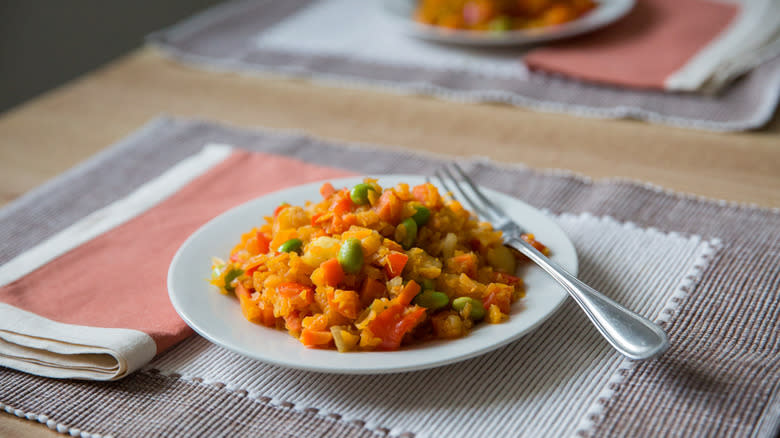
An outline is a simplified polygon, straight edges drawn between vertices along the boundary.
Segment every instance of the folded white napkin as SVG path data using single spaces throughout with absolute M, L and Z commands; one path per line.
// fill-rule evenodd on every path
M 737 78 L 763 62 L 780 54 L 780 0 L 723 0 L 725 2 L 738 4 L 740 9 L 737 16 L 721 34 L 687 63 L 684 67 L 667 79 L 667 86 L 669 90 L 690 91 L 699 91 L 711 93 L 719 91 Z
M 120 379 L 150 361 L 156 355 L 156 345 L 152 337 L 141 331 L 117 328 L 103 328 L 59 323 L 4 303 L 0 303 L 0 365 L 43 376 L 59 378 L 74 378 L 94 380 L 111 380 Z

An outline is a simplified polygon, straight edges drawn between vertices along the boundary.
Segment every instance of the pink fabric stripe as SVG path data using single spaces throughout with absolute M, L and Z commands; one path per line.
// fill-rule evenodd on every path
M 524 61 L 532 69 L 558 73 L 580 79 L 616 85 L 643 88 L 664 89 L 666 79 L 683 66 L 697 53 L 715 38 L 736 17 L 737 5 L 701 0 L 638 0 L 633 11 L 616 23 L 592 34 L 534 50 L 525 56 Z
M 28 275 L 0 289 L 1 301 L 59 322 L 96 327 L 125 328 L 143 331 L 154 339 L 160 353 L 193 333 L 178 316 L 168 300 L 166 282 L 168 266 L 176 251 L 186 238 L 207 221 L 232 207 L 264 194 L 287 187 L 313 181 L 353 175 L 343 170 L 309 164 L 278 156 L 237 151 L 220 164 L 193 181 L 171 197 L 137 217 L 65 254 Z

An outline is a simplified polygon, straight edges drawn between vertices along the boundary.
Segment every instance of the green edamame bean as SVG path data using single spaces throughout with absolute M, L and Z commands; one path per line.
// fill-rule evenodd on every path
M 426 224 L 430 218 L 431 212 L 427 207 L 423 206 L 415 206 L 416 211 L 412 218 L 418 226 L 422 226 Z
M 361 183 L 354 186 L 350 192 L 350 196 L 353 202 L 358 205 L 362 205 L 368 203 L 368 190 L 375 191 L 374 187 L 365 183 Z
M 511 30 L 512 25 L 511 18 L 507 16 L 502 15 L 491 20 L 488 24 L 489 29 L 494 32 L 503 32 Z
M 431 290 L 425 290 L 417 295 L 413 300 L 414 304 L 424 307 L 428 309 L 435 310 L 445 307 L 449 302 L 449 297 L 444 293 Z
M 403 248 L 408 250 L 413 246 L 415 242 L 417 237 L 417 233 L 418 229 L 417 224 L 412 218 L 408 218 L 403 220 L 396 231 L 396 240 L 401 244 Z
M 485 310 L 482 301 L 468 297 L 460 297 L 453 300 L 452 304 L 452 308 L 457 311 L 461 311 L 465 308 L 467 304 L 471 303 L 471 310 L 469 316 L 473 321 L 481 320 L 485 315 Z
M 344 271 L 348 273 L 354 274 L 359 272 L 363 264 L 363 254 L 361 242 L 359 239 L 353 238 L 348 238 L 342 245 L 337 258 Z
M 422 279 L 420 283 L 421 287 L 423 291 L 427 290 L 431 290 L 435 289 L 435 284 L 433 280 L 431 279 Z
M 457 311 L 462 311 L 466 304 L 470 302 L 471 298 L 467 297 L 458 297 L 453 300 L 452 304 L 452 308 Z
M 297 238 L 292 238 L 280 245 L 277 252 L 300 252 L 303 244 L 302 240 Z
M 244 273 L 243 269 L 235 268 L 231 268 L 231 270 L 225 274 L 224 280 L 225 290 L 230 291 L 228 292 L 233 292 L 235 288 L 231 284 L 234 280 Z

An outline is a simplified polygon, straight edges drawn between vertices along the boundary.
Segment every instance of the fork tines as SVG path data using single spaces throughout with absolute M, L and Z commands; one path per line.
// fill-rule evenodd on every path
M 490 221 L 498 219 L 498 215 L 502 210 L 488 199 L 465 172 L 457 163 L 454 162 L 449 164 L 445 164 L 434 172 L 434 176 L 445 190 L 449 192 L 468 208 Z

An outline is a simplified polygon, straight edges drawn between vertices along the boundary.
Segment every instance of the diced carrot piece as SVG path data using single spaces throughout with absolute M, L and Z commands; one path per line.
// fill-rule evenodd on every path
M 296 333 L 300 332 L 302 327 L 302 319 L 298 311 L 292 311 L 284 317 L 286 327 L 288 331 Z
M 314 301 L 314 293 L 312 288 L 293 282 L 286 282 L 288 283 L 283 283 L 277 287 L 277 292 L 283 297 L 287 299 L 293 308 L 303 309 Z
M 422 185 L 415 186 L 412 191 L 412 192 L 414 199 L 424 204 L 427 199 L 428 191 L 428 190 L 425 184 L 420 184 Z
M 395 194 L 392 190 L 388 190 L 383 192 L 378 201 L 376 208 L 375 208 L 378 215 L 381 219 L 392 224 L 398 224 L 403 208 L 403 204 L 399 198 Z
M 323 184 L 320 189 L 320 193 L 323 198 L 323 199 L 327 199 L 335 193 L 337 192 L 337 191 L 330 182 L 326 182 L 328 183 Z
M 351 213 L 344 215 L 343 219 L 343 223 L 347 230 L 352 226 L 358 224 L 358 220 L 356 215 Z
M 271 239 L 263 232 L 258 231 L 256 235 L 257 243 L 257 247 L 260 254 L 264 254 L 268 252 Z
M 443 204 L 441 197 L 438 192 L 438 189 L 430 183 L 426 183 L 413 187 L 412 194 L 413 198 L 427 207 L 433 209 L 439 209 Z
M 323 278 L 326 285 L 336 287 L 344 278 L 344 272 L 337 258 L 332 258 L 321 264 L 320 267 L 323 273 Z
M 319 330 L 303 329 L 300 336 L 300 341 L 307 347 L 312 348 L 320 346 L 324 346 L 328 344 L 332 341 L 332 333 L 329 331 Z
M 415 297 L 421 290 L 421 286 L 411 279 L 404 287 L 401 291 L 399 295 L 395 298 L 398 303 L 407 307 Z
M 344 191 L 340 192 L 338 198 L 331 205 L 330 210 L 333 211 L 335 215 L 342 215 L 351 211 L 354 205 L 354 203 L 351 199 L 347 190 L 345 189 Z
M 385 295 L 386 288 L 385 284 L 375 279 L 371 278 L 367 278 L 363 284 L 360 294 L 360 302 L 362 307 L 366 307 L 373 302 L 374 299 L 380 298 Z
M 351 213 L 349 213 L 342 215 L 334 215 L 332 221 L 330 228 L 327 230 L 332 234 L 339 234 L 343 233 L 348 230 L 353 225 L 357 225 L 358 221 L 356 215 Z
M 286 282 L 288 283 L 283 283 L 278 286 L 278 293 L 287 298 L 292 298 L 299 295 L 303 292 L 310 291 L 311 288 L 298 283 L 292 282 Z
M 387 272 L 388 278 L 393 278 L 401 274 L 408 260 L 408 256 L 403 253 L 392 251 L 386 256 L 386 263 L 385 268 Z

